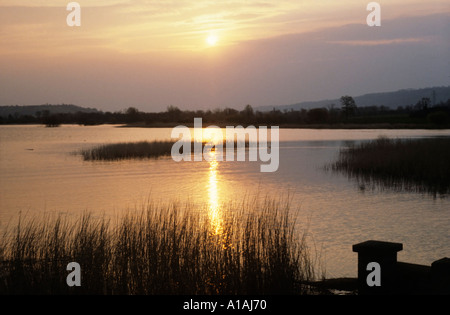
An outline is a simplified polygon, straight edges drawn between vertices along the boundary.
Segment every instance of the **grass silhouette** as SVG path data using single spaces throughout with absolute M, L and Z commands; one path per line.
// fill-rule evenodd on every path
M 302 294 L 310 292 L 307 283 L 315 278 L 315 270 L 306 241 L 305 235 L 295 231 L 295 223 L 286 206 L 269 200 L 242 205 L 240 212 L 226 212 L 221 223 L 220 232 L 212 226 L 211 219 L 190 206 L 181 207 L 176 205 L 149 204 L 140 211 L 126 213 L 114 222 L 104 217 L 98 218 L 87 212 L 74 221 L 59 216 L 42 220 L 33 219 L 20 220 L 16 227 L 6 230 L 0 244 L 0 294 L 213 294 Z M 69 262 L 78 262 L 81 267 L 81 287 L 69 287 L 66 283 L 66 278 L 69 273 L 66 269 Z
M 355 178 L 363 185 L 370 184 L 391 189 L 424 192 L 444 195 L 449 193 L 450 189 L 450 138 L 433 138 L 400 140 L 381 137 L 375 140 L 354 145 L 341 149 L 338 160 L 327 167 L 335 171 L 344 172 L 351 178 Z

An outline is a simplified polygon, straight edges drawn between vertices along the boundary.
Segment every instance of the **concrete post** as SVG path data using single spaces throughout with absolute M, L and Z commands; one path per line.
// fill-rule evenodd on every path
M 432 285 L 435 293 L 440 294 L 450 294 L 450 258 L 445 257 L 432 263 L 431 266 L 431 271 Z
M 400 243 L 385 242 L 381 241 L 370 240 L 357 244 L 353 245 L 353 252 L 358 252 L 358 293 L 362 295 L 371 294 L 391 294 L 395 293 L 396 280 L 395 282 L 397 259 L 397 252 L 403 250 L 403 245 Z M 381 279 L 379 285 L 375 285 L 368 280 L 368 276 L 372 277 L 373 274 L 371 270 L 367 270 L 370 263 L 377 263 L 380 267 L 378 271 Z

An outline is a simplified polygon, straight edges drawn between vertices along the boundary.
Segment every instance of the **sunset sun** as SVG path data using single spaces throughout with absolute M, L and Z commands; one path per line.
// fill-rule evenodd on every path
M 217 36 L 213 34 L 209 34 L 209 35 L 206 39 L 207 44 L 210 46 L 214 46 L 216 45 L 218 41 L 218 37 Z

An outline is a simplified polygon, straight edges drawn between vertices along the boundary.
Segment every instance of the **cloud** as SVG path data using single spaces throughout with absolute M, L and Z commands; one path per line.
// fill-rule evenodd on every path
M 4 44 L 0 49 L 0 53 L 22 53 L 26 52 L 48 54 L 47 48 L 52 47 L 51 53 L 76 51 L 80 49 L 87 51 L 98 48 L 97 41 L 104 47 L 108 46 L 110 50 L 134 52 L 189 50 L 204 50 L 204 35 L 211 31 L 220 32 L 221 39 L 218 44 L 223 46 L 234 45 L 250 40 L 256 40 L 279 36 L 285 34 L 305 33 L 324 28 L 359 22 L 364 23 L 367 14 L 365 2 L 345 0 L 339 2 L 328 0 L 319 2 L 310 0 L 298 1 L 281 0 L 277 1 L 251 0 L 247 1 L 185 0 L 152 0 L 78 1 L 82 9 L 82 26 L 75 30 L 69 28 L 65 23 L 67 12 L 65 7 L 68 2 L 57 0 L 40 1 L 4 0 L 0 6 L 0 39 Z M 401 14 L 411 16 L 407 13 L 413 10 L 434 11 L 443 7 L 442 0 L 434 0 L 426 4 L 415 1 L 406 6 L 399 0 L 394 0 L 382 6 L 382 17 Z M 76 38 L 77 48 L 67 44 L 67 37 Z M 343 38 L 343 42 L 350 40 Z
M 373 40 L 361 40 L 339 41 L 331 41 L 330 43 L 338 44 L 342 45 L 359 46 L 367 46 L 388 45 L 396 44 L 411 43 L 415 43 L 424 42 L 428 43 L 432 42 L 432 38 L 401 38 L 399 39 L 395 39 Z

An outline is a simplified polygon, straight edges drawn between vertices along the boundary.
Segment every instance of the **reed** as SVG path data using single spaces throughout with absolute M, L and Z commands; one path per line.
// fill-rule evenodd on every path
M 450 138 L 436 138 L 397 140 L 381 137 L 375 140 L 354 145 L 341 149 L 338 160 L 327 167 L 335 171 L 344 172 L 351 178 L 355 178 L 363 185 L 368 184 L 391 189 L 424 192 L 443 195 L 448 194 L 450 190 Z
M 223 216 L 219 230 L 210 217 L 201 214 L 204 209 L 194 209 L 189 206 L 183 207 L 175 205 L 148 205 L 140 211 L 128 212 L 116 220 L 95 217 L 87 213 L 74 221 L 60 217 L 42 220 L 20 220 L 16 227 L 5 232 L 0 244 L 0 294 L 7 294 L 222 294 L 301 294 L 310 293 L 308 284 L 315 276 L 314 268 L 304 234 L 299 234 L 295 227 L 295 222 L 286 207 L 267 201 L 252 205 L 254 212 L 248 212 L 244 205 L 239 212 L 230 211 Z M 73 260 L 81 265 L 81 287 L 68 287 L 66 283 L 66 265 Z

